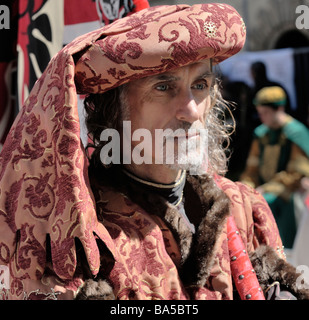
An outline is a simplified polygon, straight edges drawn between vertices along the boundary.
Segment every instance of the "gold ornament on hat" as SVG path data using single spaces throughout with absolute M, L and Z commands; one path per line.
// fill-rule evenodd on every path
M 204 23 L 204 30 L 208 38 L 212 38 L 216 37 L 217 33 L 217 28 L 214 22 L 210 21 L 208 21 Z

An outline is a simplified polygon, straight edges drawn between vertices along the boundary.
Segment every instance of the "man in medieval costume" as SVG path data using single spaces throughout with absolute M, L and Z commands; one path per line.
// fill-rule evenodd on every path
M 257 92 L 254 102 L 262 124 L 255 129 L 254 133 L 254 137 L 244 173 L 241 177 L 242 181 L 257 189 L 264 196 L 274 215 L 283 243 L 286 248 L 293 248 L 294 241 L 297 229 L 297 217 L 295 209 L 295 193 L 300 192 L 302 188 L 302 180 L 309 176 L 309 131 L 306 126 L 286 113 L 285 109 L 287 98 L 285 91 L 280 87 L 274 86 L 264 88 Z
M 212 72 L 213 66 L 240 51 L 245 42 L 245 26 L 241 17 L 231 6 L 223 4 L 161 6 L 146 9 L 78 38 L 61 50 L 52 60 L 35 86 L 11 129 L 1 154 L 0 180 L 0 263 L 9 269 L 10 287 L 3 289 L 3 297 L 10 299 L 196 299 L 221 300 L 242 299 L 251 300 L 285 296 L 292 299 L 307 299 L 309 293 L 296 281 L 301 275 L 286 262 L 277 226 L 268 205 L 260 194 L 244 184 L 231 182 L 222 176 L 227 168 L 223 145 L 228 136 L 220 115 L 223 107 L 217 85 Z M 87 149 L 89 162 L 81 142 L 76 93 L 85 94 L 86 123 L 91 141 Z M 168 149 L 157 158 L 156 133 L 180 131 L 176 137 L 172 134 L 164 136 L 163 145 L 173 146 L 178 155 L 167 156 Z M 120 158 L 113 147 L 119 137 Z M 132 161 L 144 157 L 147 161 Z M 207 144 L 201 143 L 206 135 Z M 137 135 L 145 131 L 143 138 Z

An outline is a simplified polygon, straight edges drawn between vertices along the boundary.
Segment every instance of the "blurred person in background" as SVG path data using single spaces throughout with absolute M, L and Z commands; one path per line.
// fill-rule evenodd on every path
M 241 176 L 240 180 L 254 187 L 263 194 L 269 205 L 276 219 L 283 243 L 286 248 L 292 248 L 297 228 L 297 221 L 294 208 L 294 192 L 303 190 L 301 182 L 303 178 L 309 176 L 309 130 L 301 123 L 287 114 L 285 109 L 287 101 L 287 97 L 284 90 L 280 87 L 276 86 L 262 88 L 258 91 L 254 99 L 254 104 L 262 124 L 254 130 L 254 137 L 249 154 L 244 172 Z
M 267 72 L 267 68 L 264 62 L 260 61 L 256 61 L 251 64 L 250 70 L 251 76 L 253 80 L 254 85 L 251 89 L 250 95 L 251 95 L 250 109 L 249 113 L 251 118 L 249 123 L 252 133 L 256 127 L 261 124 L 261 119 L 260 119 L 254 104 L 252 102 L 258 91 L 266 87 L 271 87 L 275 86 L 280 87 L 284 90 L 286 96 L 285 111 L 289 114 L 291 114 L 290 99 L 287 91 L 282 85 L 275 81 L 269 78 Z

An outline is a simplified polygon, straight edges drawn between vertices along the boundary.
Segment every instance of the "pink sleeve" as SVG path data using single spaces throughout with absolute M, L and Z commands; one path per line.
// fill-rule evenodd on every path
M 236 183 L 244 197 L 247 197 L 247 201 L 244 201 L 244 205 L 249 199 L 250 207 L 246 211 L 247 216 L 252 214 L 253 222 L 253 235 L 252 242 L 254 249 L 263 244 L 270 246 L 276 250 L 280 257 L 285 258 L 282 242 L 276 222 L 272 212 L 263 196 L 259 192 L 252 188 L 244 184 L 238 182 Z
M 254 251 L 258 246 L 263 244 L 268 245 L 275 249 L 278 253 L 280 257 L 285 258 L 282 243 L 276 222 L 272 213 L 266 201 L 260 193 L 254 189 L 240 182 L 234 182 L 222 177 L 215 176 L 215 180 L 219 187 L 224 191 L 231 201 L 230 209 L 231 213 L 234 217 L 244 243 L 246 244 L 248 252 Z

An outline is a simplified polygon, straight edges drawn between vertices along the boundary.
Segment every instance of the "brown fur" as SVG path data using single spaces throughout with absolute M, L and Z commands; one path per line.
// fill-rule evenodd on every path
M 201 201 L 202 211 L 202 218 L 197 228 L 191 254 L 183 268 L 182 273 L 184 280 L 187 284 L 195 284 L 199 286 L 204 286 L 209 276 L 214 261 L 215 247 L 223 226 L 229 213 L 229 199 L 222 190 L 218 188 L 213 179 L 207 176 L 189 176 L 187 180 L 191 185 Z
M 99 280 L 97 281 L 88 278 L 78 292 L 75 298 L 77 300 L 115 300 L 115 298 L 112 287 L 109 284 L 106 280 L 97 279 Z
M 296 268 L 284 260 L 279 257 L 274 249 L 266 245 L 262 245 L 255 250 L 250 256 L 251 261 L 256 273 L 262 289 L 264 290 L 275 281 L 279 282 L 281 288 L 290 292 L 298 298 L 296 299 L 309 299 L 309 290 L 297 288 L 297 279 L 301 274 L 296 272 Z

